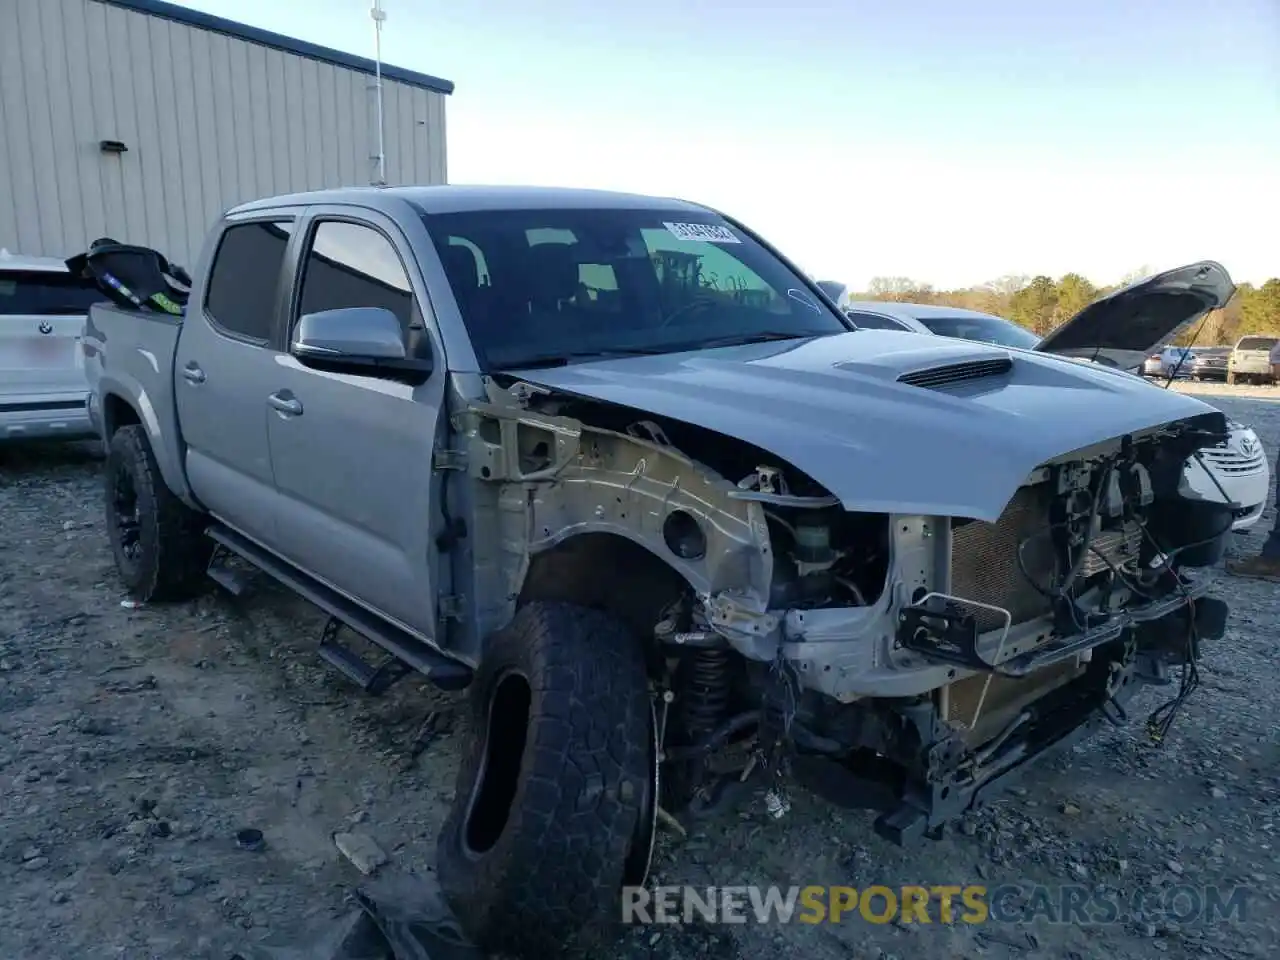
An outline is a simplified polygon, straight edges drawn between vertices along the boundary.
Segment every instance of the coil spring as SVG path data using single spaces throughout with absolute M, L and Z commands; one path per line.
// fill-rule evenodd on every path
M 707 736 L 723 722 L 730 704 L 731 683 L 729 650 L 723 648 L 697 650 L 691 654 L 688 673 L 684 691 L 684 722 L 691 739 L 694 743 Z

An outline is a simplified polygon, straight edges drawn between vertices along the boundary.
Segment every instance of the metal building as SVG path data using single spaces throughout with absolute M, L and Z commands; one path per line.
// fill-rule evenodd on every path
M 0 0 L 0 247 L 19 254 L 70 256 L 100 236 L 155 247 L 178 263 L 192 264 L 211 223 L 227 208 L 245 200 L 292 191 L 375 182 L 379 166 L 375 62 L 155 0 Z M 383 168 L 387 184 L 446 183 L 445 98 L 454 88 L 447 80 L 382 65 Z

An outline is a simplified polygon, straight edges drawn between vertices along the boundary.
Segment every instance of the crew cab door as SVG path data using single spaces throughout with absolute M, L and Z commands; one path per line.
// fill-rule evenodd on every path
M 295 227 L 291 217 L 259 217 L 233 222 L 221 235 L 209 266 L 200 272 L 178 340 L 173 375 L 179 422 L 186 447 L 186 474 L 193 493 L 212 515 L 260 544 L 274 548 L 277 496 L 268 444 L 268 397 L 278 386 L 276 373 L 278 358 L 287 249 Z
M 353 307 L 385 307 L 400 319 L 408 355 L 436 361 L 427 382 L 415 385 L 393 374 L 338 372 L 314 369 L 287 354 L 277 357 L 268 394 L 268 433 L 278 501 L 277 527 L 281 553 L 291 562 L 357 602 L 429 641 L 435 633 L 436 512 L 432 503 L 432 451 L 441 420 L 446 370 L 443 357 L 430 340 L 424 309 L 429 309 L 410 245 L 390 220 L 368 211 L 321 207 L 312 208 L 304 232 L 290 311 L 289 339 L 300 315 Z

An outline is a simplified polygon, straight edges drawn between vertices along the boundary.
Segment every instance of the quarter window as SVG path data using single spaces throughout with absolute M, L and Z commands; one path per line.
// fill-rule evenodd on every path
M 218 326 L 234 334 L 265 343 L 271 340 L 275 319 L 281 269 L 292 226 L 290 221 L 262 221 L 233 225 L 223 234 L 211 270 L 204 305 L 206 312 Z

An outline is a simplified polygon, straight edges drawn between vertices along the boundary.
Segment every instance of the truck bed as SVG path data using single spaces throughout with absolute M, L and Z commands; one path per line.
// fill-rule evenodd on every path
M 91 408 L 97 429 L 107 444 L 118 425 L 140 421 L 146 430 L 161 473 L 169 489 L 184 499 L 191 498 L 182 466 L 182 446 L 174 390 L 174 360 L 183 320 L 171 315 L 124 308 L 105 303 L 90 307 L 83 337 L 86 373 L 91 394 Z

